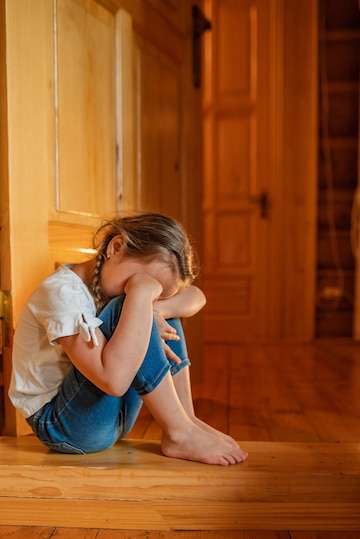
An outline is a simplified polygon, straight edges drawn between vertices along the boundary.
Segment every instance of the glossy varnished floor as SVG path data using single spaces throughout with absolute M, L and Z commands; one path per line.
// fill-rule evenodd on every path
M 360 345 L 349 342 L 332 342 L 328 341 L 309 345 L 205 345 L 203 385 L 193 388 L 197 415 L 217 428 L 228 433 L 238 440 L 300 442 L 360 442 Z M 148 415 L 143 415 L 131 435 L 136 438 L 157 439 L 160 435 L 159 429 Z
M 234 539 L 359 539 L 360 533 L 352 528 L 340 532 L 339 521 L 332 532 L 330 527 L 332 502 L 336 501 L 336 488 L 341 488 L 341 499 L 359 512 L 360 495 L 359 470 L 360 424 L 360 347 L 352 343 L 322 342 L 315 345 L 219 346 L 205 346 L 203 385 L 193 388 L 197 413 L 201 418 L 241 441 L 250 454 L 248 468 L 243 467 L 241 484 L 243 489 L 245 475 L 250 473 L 246 494 L 248 501 L 262 496 L 267 505 L 263 505 L 263 514 L 256 508 L 254 531 L 231 530 L 227 525 L 221 530 L 209 530 L 177 531 L 160 529 L 139 530 L 103 529 L 109 526 L 85 527 L 83 514 L 78 520 L 77 529 L 52 524 L 48 516 L 36 526 L 0 526 L 0 537 L 103 539 L 117 538 L 178 539 Z M 298 523 L 295 530 L 272 527 L 268 532 L 261 524 L 261 519 L 277 509 L 269 504 L 274 495 L 285 500 L 293 497 L 294 509 L 305 508 L 311 518 L 311 504 L 321 501 L 328 504 L 328 518 L 324 507 L 324 532 L 317 526 L 314 532 L 304 523 L 304 531 Z M 234 469 L 233 477 L 226 470 L 222 478 L 205 465 L 209 472 L 197 477 L 198 499 L 201 498 L 201 481 L 207 482 L 205 499 L 213 496 L 216 502 L 216 491 L 226 484 L 230 503 L 235 491 L 230 487 L 241 483 L 235 479 L 240 471 Z M 144 448 L 148 439 L 153 459 L 162 459 L 155 441 L 160 437 L 159 428 L 144 410 L 130 437 L 143 440 Z M 23 507 L 23 511 L 36 511 L 42 496 L 40 489 L 32 500 L 31 493 Z M 151 477 L 156 471 L 156 461 L 147 466 L 142 486 L 151 488 Z M 178 480 L 179 464 L 168 467 L 169 485 Z M 101 489 L 101 480 L 93 487 L 94 511 L 102 511 L 102 500 L 96 503 L 96 488 Z M 78 484 L 75 476 L 73 487 L 70 479 L 65 477 L 60 486 L 68 492 Z M 272 470 L 271 485 L 256 481 L 268 470 Z M 197 501 L 188 499 L 189 505 L 181 510 L 196 513 Z M 10 487 L 16 489 L 17 482 L 24 490 L 27 486 L 15 475 Z M 182 475 L 180 489 L 184 498 L 189 486 Z M 124 446 L 131 460 L 131 443 L 129 439 Z M 219 510 L 219 503 L 215 503 L 212 511 Z M 210 520 L 212 507 L 210 502 L 208 512 Z M 292 474 L 291 465 L 296 468 L 297 473 Z M 192 525 L 188 521 L 186 530 L 190 530 Z M 48 513 L 55 510 L 48 504 Z M 73 504 L 69 510 L 74 511 Z

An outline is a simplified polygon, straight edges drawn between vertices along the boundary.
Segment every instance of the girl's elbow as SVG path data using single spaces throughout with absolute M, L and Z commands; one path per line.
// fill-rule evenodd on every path
M 198 305 L 201 309 L 206 303 L 206 297 L 203 291 L 198 287 L 194 285 L 190 286 L 191 293 L 193 297 L 193 300 L 197 302 Z
M 207 301 L 206 297 L 204 293 L 201 289 L 197 288 L 196 291 L 196 301 L 198 310 L 200 310 L 205 306 Z

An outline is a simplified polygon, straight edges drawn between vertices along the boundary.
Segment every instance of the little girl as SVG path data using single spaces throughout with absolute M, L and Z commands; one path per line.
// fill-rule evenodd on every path
M 191 284 L 195 276 L 194 256 L 190 243 L 181 225 L 170 217 L 154 213 L 144 213 L 112 220 L 102 225 L 94 237 L 95 257 L 82 263 L 62 266 L 36 289 L 23 309 L 14 336 L 12 377 L 9 392 L 12 403 L 24 416 L 38 438 L 48 447 L 59 452 L 80 454 L 104 450 L 129 433 L 144 402 L 162 430 L 161 448 L 165 456 L 213 464 L 227 465 L 242 462 L 247 456 L 233 439 L 202 422 L 195 416 L 190 388 L 189 361 L 180 318 L 193 316 L 205 305 L 205 298 L 201 290 Z

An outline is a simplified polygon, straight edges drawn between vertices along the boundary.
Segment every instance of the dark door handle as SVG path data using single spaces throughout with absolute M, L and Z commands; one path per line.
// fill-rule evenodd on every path
M 260 209 L 260 214 L 261 218 L 265 219 L 268 217 L 270 204 L 268 195 L 267 191 L 263 190 L 259 195 L 255 196 L 250 196 L 250 201 L 258 205 Z

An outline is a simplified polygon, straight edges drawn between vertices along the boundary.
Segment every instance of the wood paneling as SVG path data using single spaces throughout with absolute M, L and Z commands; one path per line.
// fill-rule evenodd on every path
M 320 3 L 319 25 L 320 29 L 319 44 L 319 71 L 320 75 L 319 98 L 319 179 L 317 275 L 316 337 L 351 337 L 353 333 L 355 303 L 354 302 L 355 262 L 351 242 L 351 215 L 358 174 L 357 165 L 358 159 L 359 47 L 360 34 L 359 29 L 360 18 L 358 2 L 354 0 L 346 0 L 340 5 L 332 0 Z M 329 287 L 334 290 L 334 297 L 329 297 Z
M 314 336 L 315 315 L 314 311 L 316 246 L 317 156 L 318 105 L 317 101 L 318 77 L 317 47 L 318 43 L 318 3 L 311 0 L 299 3 L 295 0 L 283 2 L 283 50 L 282 93 L 283 105 L 280 105 L 282 113 L 282 176 L 279 195 L 281 200 L 279 208 L 280 220 L 277 235 L 280 247 L 274 278 L 277 282 L 280 301 L 277 306 L 280 310 L 281 326 L 280 334 L 287 341 L 311 341 Z
M 57 153 L 55 188 L 55 208 L 57 212 L 64 212 L 72 214 L 87 214 L 102 217 L 114 212 L 117 208 L 116 156 L 115 127 L 115 17 L 99 5 L 95 0 L 89 1 L 60 0 L 56 4 L 55 21 L 54 25 L 55 47 L 54 67 L 55 71 L 55 104 L 56 126 L 55 141 Z
M 136 123 L 138 131 L 138 151 L 142 156 L 141 164 L 137 171 L 137 184 L 140 188 L 138 194 L 138 203 L 140 208 L 156 211 L 165 211 L 178 219 L 182 217 L 183 203 L 183 180 L 181 162 L 181 77 L 181 72 L 175 64 L 161 52 L 152 47 L 138 38 L 136 49 L 137 96 L 138 102 Z

